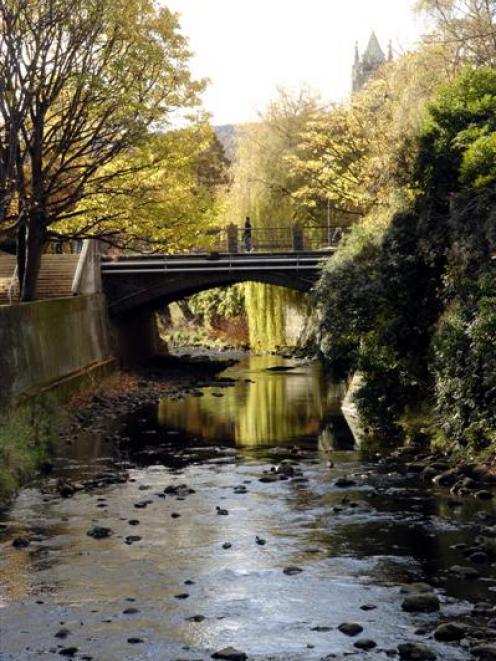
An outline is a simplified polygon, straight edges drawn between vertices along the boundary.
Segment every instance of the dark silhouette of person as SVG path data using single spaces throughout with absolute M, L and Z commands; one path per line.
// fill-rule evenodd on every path
M 251 222 L 249 217 L 247 216 L 245 220 L 244 228 L 243 233 L 243 246 L 244 252 L 248 253 L 252 251 L 252 227 Z

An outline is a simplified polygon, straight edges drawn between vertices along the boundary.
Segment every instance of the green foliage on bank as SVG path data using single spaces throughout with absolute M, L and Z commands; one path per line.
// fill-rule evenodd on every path
M 45 399 L 15 409 L 0 418 L 0 506 L 11 498 L 21 486 L 34 477 L 53 450 L 56 438 L 57 430 L 61 422 L 61 413 L 57 406 L 49 400 Z
M 442 88 L 427 109 L 425 120 L 417 136 L 416 157 L 410 183 L 418 192 L 408 211 L 393 213 L 386 228 L 356 226 L 336 256 L 325 268 L 315 294 L 323 309 L 321 328 L 323 352 L 331 364 L 344 374 L 358 370 L 365 376 L 364 383 L 357 396 L 357 404 L 364 421 L 375 434 L 402 436 L 402 424 L 416 412 L 430 411 L 433 432 L 443 443 L 472 450 L 488 448 L 496 439 L 496 360 L 494 348 L 496 333 L 496 210 L 496 172 L 494 147 L 496 139 L 496 72 L 490 67 L 465 69 L 453 83 Z

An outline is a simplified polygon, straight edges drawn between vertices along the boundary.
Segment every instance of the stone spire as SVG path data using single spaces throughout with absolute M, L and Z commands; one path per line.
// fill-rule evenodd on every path
M 386 62 L 386 58 L 384 52 L 383 52 L 376 35 L 373 31 L 369 40 L 368 45 L 363 56 L 363 61 L 364 65 L 369 66 L 378 66 Z
M 392 62 L 394 58 L 393 53 L 392 41 L 390 39 L 388 46 L 388 55 L 387 60 L 388 58 L 388 62 Z
M 366 49 L 361 59 L 360 56 L 357 43 L 355 49 L 355 58 L 353 66 L 352 83 L 352 87 L 353 93 L 358 92 L 374 74 L 378 68 L 386 62 L 386 57 L 374 32 L 372 32 Z M 388 58 L 390 62 L 393 58 L 392 47 L 390 43 L 388 51 Z

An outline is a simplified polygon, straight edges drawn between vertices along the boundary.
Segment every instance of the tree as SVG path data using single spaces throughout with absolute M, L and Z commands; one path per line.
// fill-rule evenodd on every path
M 136 250 L 182 251 L 191 245 L 207 248 L 211 239 L 207 228 L 216 222 L 218 190 L 224 185 L 226 175 L 221 168 L 222 162 L 211 155 L 220 158 L 213 131 L 204 119 L 186 128 L 151 133 L 136 147 L 117 158 L 105 168 L 105 173 L 110 175 L 115 171 L 121 174 L 108 190 L 104 189 L 99 194 L 84 198 L 76 208 L 77 214 L 74 218 L 54 223 L 50 230 L 52 235 L 80 237 L 104 234 L 104 240 L 114 246 Z
M 476 69 L 469 67 L 451 84 L 443 87 L 436 98 L 429 107 L 426 120 L 419 139 L 419 154 L 416 169 L 416 173 L 419 187 L 438 201 L 444 207 L 448 206 L 450 195 L 468 187 L 490 185 L 496 181 L 496 170 L 494 163 L 496 152 L 495 138 L 496 132 L 496 71 L 491 67 L 480 67 Z
M 298 148 L 289 159 L 293 172 L 304 183 L 294 195 L 307 207 L 323 214 L 330 208 L 340 224 L 353 222 L 370 214 L 388 213 L 396 197 L 409 198 L 414 194 L 411 177 L 417 151 L 417 135 L 423 120 L 426 104 L 441 81 L 449 80 L 452 73 L 446 62 L 445 48 L 438 46 L 424 46 L 382 67 L 361 91 L 353 97 L 351 102 L 316 112 L 301 134 Z
M 119 168 L 116 161 L 145 140 L 149 129 L 166 126 L 175 110 L 195 105 L 202 84 L 192 81 L 187 65 L 190 54 L 175 15 L 165 8 L 157 8 L 151 0 L 78 0 L 68 3 L 64 0 L 4 0 L 0 5 L 0 147 L 1 225 L 4 231 L 17 233 L 18 272 L 21 288 L 21 300 L 33 300 L 42 253 L 52 225 L 88 212 L 88 201 L 119 186 L 120 178 L 134 172 L 136 165 L 121 159 Z
M 496 0 L 419 0 L 417 4 L 418 9 L 431 17 L 436 28 L 436 32 L 430 36 L 429 41 L 437 43 L 441 42 L 449 46 L 453 59 L 465 62 L 470 61 L 477 66 L 484 65 L 494 65 L 496 61 Z

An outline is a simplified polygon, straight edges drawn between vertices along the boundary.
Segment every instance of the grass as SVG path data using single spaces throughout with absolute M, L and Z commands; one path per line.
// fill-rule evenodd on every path
M 58 430 L 62 420 L 62 411 L 49 397 L 23 406 L 3 415 L 0 419 L 0 506 L 5 504 L 13 497 L 20 487 L 34 477 L 53 449 Z

